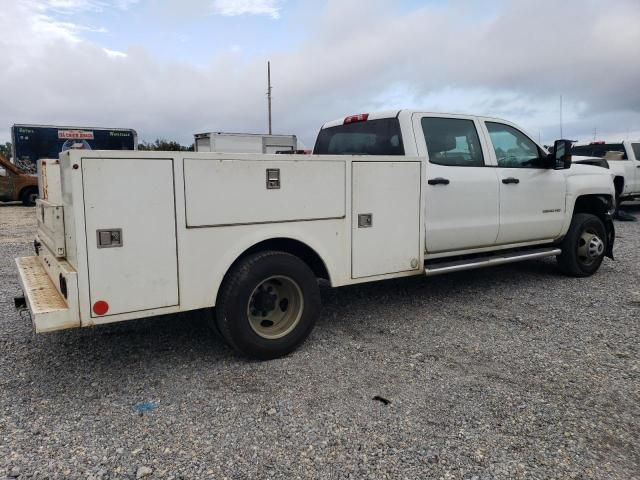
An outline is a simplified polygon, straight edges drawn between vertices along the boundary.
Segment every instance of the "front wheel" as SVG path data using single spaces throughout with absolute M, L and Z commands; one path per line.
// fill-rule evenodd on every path
M 283 356 L 294 350 L 305 340 L 312 330 L 320 311 L 320 294 L 316 277 L 309 267 L 298 257 L 284 252 L 268 251 L 250 255 L 240 260 L 232 269 L 223 283 L 216 306 L 217 327 L 227 342 L 240 353 L 249 357 L 266 360 Z
M 594 274 L 599 268 L 604 258 L 607 247 L 607 238 L 605 226 L 596 215 L 581 213 L 574 215 L 568 232 L 561 245 L 562 254 L 557 257 L 558 264 L 562 272 L 568 275 L 578 277 L 585 277 Z

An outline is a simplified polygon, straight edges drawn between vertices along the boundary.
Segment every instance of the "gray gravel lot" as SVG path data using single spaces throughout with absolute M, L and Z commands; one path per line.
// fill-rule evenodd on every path
M 640 223 L 617 223 L 616 262 L 606 260 L 598 274 L 588 280 L 560 277 L 552 259 L 432 278 L 415 278 L 323 291 L 324 312 L 311 338 L 299 351 L 284 359 L 259 364 L 238 358 L 211 333 L 200 319 L 185 316 L 160 318 L 38 336 L 13 308 L 13 296 L 20 293 L 13 258 L 31 254 L 35 209 L 16 206 L 0 208 L 0 478 L 226 478 L 232 479 L 295 478 L 343 479 L 424 478 L 464 479 L 523 478 L 631 479 L 640 477 L 640 394 L 638 345 L 640 317 Z M 626 209 L 640 217 L 639 204 Z M 375 395 L 390 401 L 389 405 L 373 399 Z

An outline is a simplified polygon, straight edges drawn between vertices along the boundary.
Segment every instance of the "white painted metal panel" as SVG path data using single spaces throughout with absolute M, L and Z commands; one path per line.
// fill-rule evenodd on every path
M 248 135 L 244 136 L 240 135 L 215 135 L 210 137 L 211 147 L 211 152 L 234 153 L 263 153 L 263 140 L 262 136 L 256 135 Z
M 211 151 L 210 142 L 210 138 L 208 137 L 197 137 L 195 141 L 195 151 L 198 152 L 209 152 Z
M 179 304 L 173 169 L 173 159 L 160 159 L 138 158 L 133 159 L 83 158 L 82 165 L 90 298 L 91 305 L 100 300 L 105 301 L 110 305 L 106 315 L 111 315 L 174 306 Z M 98 248 L 97 233 L 98 229 L 122 229 L 122 247 Z
M 205 227 L 227 225 L 282 222 L 335 218 L 345 217 L 345 162 L 313 160 L 305 161 L 279 161 L 266 159 L 257 161 L 194 159 L 184 158 L 184 175 L 187 227 Z M 279 169 L 280 188 L 268 190 L 266 179 L 267 169 Z
M 62 191 L 61 184 L 60 161 L 57 159 L 42 159 L 38 161 L 39 193 L 40 198 L 46 200 L 52 204 L 62 205 Z
M 46 200 L 38 199 L 36 201 L 37 233 L 38 237 L 49 247 L 56 257 L 65 257 L 65 242 L 64 215 L 63 206 L 50 203 Z
M 420 253 L 420 220 L 421 166 L 419 162 L 352 162 L 353 186 L 352 235 L 352 277 L 357 278 L 422 269 L 419 263 Z M 371 214 L 371 226 L 365 227 L 359 225 L 359 215 Z

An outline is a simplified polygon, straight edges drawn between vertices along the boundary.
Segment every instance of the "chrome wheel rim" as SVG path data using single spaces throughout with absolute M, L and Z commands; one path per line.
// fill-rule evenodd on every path
M 250 296 L 247 306 L 247 314 L 252 330 L 261 337 L 270 340 L 279 339 L 289 334 L 299 324 L 304 308 L 304 302 L 302 292 L 297 282 L 287 276 L 272 276 L 262 282 L 255 288 Z
M 597 261 L 603 254 L 605 249 L 605 245 L 603 241 L 595 231 L 594 231 L 588 229 L 583 232 L 578 241 L 578 247 L 577 252 L 578 258 L 584 265 L 590 265 Z

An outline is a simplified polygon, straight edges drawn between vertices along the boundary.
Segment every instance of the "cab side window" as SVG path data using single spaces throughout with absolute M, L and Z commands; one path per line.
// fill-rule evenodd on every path
M 423 132 L 425 139 L 430 163 L 448 166 L 473 167 L 481 167 L 485 165 L 478 134 L 474 122 L 466 119 L 444 118 L 424 117 L 421 121 Z
M 486 122 L 487 127 L 495 153 L 499 167 L 508 168 L 539 168 L 543 167 L 543 160 L 542 155 L 537 145 L 521 132 L 509 125 L 491 122 Z

